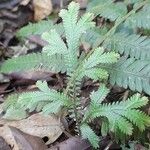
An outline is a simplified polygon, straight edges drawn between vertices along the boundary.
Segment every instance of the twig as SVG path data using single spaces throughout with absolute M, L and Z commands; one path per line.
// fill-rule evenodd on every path
M 129 90 L 125 91 L 125 93 L 123 95 L 123 101 L 124 101 L 128 98 L 129 92 Z
M 108 145 L 106 146 L 104 150 L 109 150 L 110 146 L 111 147 L 113 143 L 113 141 L 110 141 Z
M 64 7 L 64 3 L 63 0 L 60 0 L 60 8 L 62 9 Z

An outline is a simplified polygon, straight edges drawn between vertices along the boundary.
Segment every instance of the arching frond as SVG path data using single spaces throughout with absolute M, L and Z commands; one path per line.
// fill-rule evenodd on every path
M 87 60 L 85 60 L 84 64 L 84 68 L 87 69 L 92 68 L 96 66 L 101 63 L 103 64 L 107 63 L 110 64 L 108 63 L 112 63 L 116 62 L 119 57 L 119 55 L 117 53 L 113 52 L 111 52 L 105 53 L 103 48 L 101 47 L 100 47 L 96 49 L 95 50 Z
M 16 35 L 18 36 L 16 37 L 23 38 L 27 38 L 31 35 L 39 35 L 44 34 L 42 33 L 52 30 L 50 29 L 55 29 L 60 35 L 63 34 L 64 30 L 63 32 L 63 28 L 62 24 L 60 24 L 54 25 L 52 21 L 50 20 L 43 20 L 41 21 L 40 21 L 36 23 L 30 23 L 27 25 L 23 27 L 18 31 Z
M 137 60 L 133 58 L 128 58 L 130 59 L 121 58 L 120 61 L 112 65 L 106 65 L 102 67 L 102 65 L 99 67 L 107 70 L 110 75 L 110 82 L 112 85 L 116 84 L 121 87 L 128 88 L 128 86 L 131 90 L 140 92 L 144 91 L 146 93 L 150 95 L 150 73 L 149 75 L 150 69 L 150 61 L 148 60 Z
M 125 4 L 120 2 L 121 3 L 113 3 L 113 1 L 111 0 L 93 0 L 88 4 L 87 11 L 90 12 L 91 12 L 95 14 L 95 15 L 99 15 L 103 17 L 111 20 L 114 21 L 118 18 L 123 16 L 127 13 L 127 9 Z
M 142 2 L 144 0 L 125 0 L 125 3 L 130 4 L 139 3 L 137 2 Z
M 88 139 L 94 148 L 98 148 L 99 146 L 99 138 L 90 127 L 88 124 L 84 124 L 80 126 L 81 134 L 84 139 Z
M 0 69 L 0 72 L 4 73 L 8 73 L 21 71 L 36 70 L 42 70 L 56 72 L 65 72 L 67 68 L 66 67 L 63 56 L 59 54 L 51 56 L 47 56 L 46 54 L 40 53 L 31 53 L 33 54 L 24 55 L 19 57 L 15 57 L 7 60 L 3 63 Z
M 134 28 L 138 28 L 136 27 L 140 28 L 149 29 L 150 27 L 150 4 L 145 5 L 139 12 L 138 12 L 132 15 L 125 21 L 125 25 L 129 26 L 131 29 L 131 27 Z
M 108 49 L 117 51 L 118 52 L 121 54 L 123 54 L 127 56 L 133 57 L 137 59 L 145 59 L 150 58 L 150 39 L 148 37 L 144 36 L 142 36 L 134 34 L 129 35 L 125 33 L 116 33 L 106 40 L 104 44 L 105 44 L 107 48 L 108 46 Z
M 132 134 L 133 126 L 132 124 L 136 125 L 142 132 L 144 130 L 146 126 L 150 126 L 150 117 L 137 109 L 147 104 L 148 103 L 148 99 L 145 97 L 141 97 L 139 96 L 141 95 L 137 94 L 128 99 L 128 100 L 114 103 L 110 104 L 106 104 L 92 103 L 87 111 L 87 114 L 89 114 L 85 117 L 89 117 L 91 119 L 98 117 L 105 117 L 108 119 L 109 123 L 109 130 L 115 132 L 115 130 L 120 130 L 122 133 L 130 135 Z
M 94 80 L 94 81 L 98 81 L 99 79 L 99 81 L 103 79 L 107 79 L 108 77 L 108 72 L 106 70 L 99 68 L 93 68 L 86 70 L 84 73 L 84 75 Z
M 4 101 L 4 104 L 3 102 L 2 107 L 5 112 L 3 116 L 3 118 L 5 118 L 11 120 L 18 120 L 23 119 L 27 117 L 28 117 L 28 116 L 27 112 L 23 109 L 17 106 L 16 104 L 18 99 L 18 95 L 16 94 L 12 94 L 8 96 L 6 101 Z
M 77 62 L 79 44 L 79 40 L 80 40 L 82 34 L 88 29 L 92 27 L 94 27 L 95 23 L 91 21 L 94 19 L 92 18 L 94 18 L 92 14 L 88 13 L 87 13 L 80 18 L 78 22 L 79 4 L 75 3 L 76 2 L 71 2 L 68 7 L 68 10 L 61 10 L 59 15 L 63 20 L 63 24 L 65 31 L 66 38 L 67 40 L 68 52 L 66 56 L 65 57 L 68 68 L 68 71 L 74 69 L 78 63 Z
M 91 93 L 90 97 L 91 101 L 91 103 L 99 104 L 103 103 L 102 102 L 105 98 L 109 92 L 109 89 L 107 88 L 106 87 L 104 84 L 101 84 L 98 90 Z
M 44 53 L 45 51 L 48 55 L 49 56 L 56 54 L 62 54 L 67 55 L 67 52 L 68 50 L 65 44 L 58 33 L 57 34 L 56 30 L 51 30 L 50 32 L 46 32 L 42 34 L 42 39 L 43 39 L 48 42 L 48 45 L 44 46 L 43 51 Z

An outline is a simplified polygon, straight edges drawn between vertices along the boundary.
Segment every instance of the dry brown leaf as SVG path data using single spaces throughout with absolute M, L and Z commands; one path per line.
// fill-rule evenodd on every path
M 14 127 L 10 127 L 12 126 L 8 127 L 10 128 L 13 135 L 16 141 L 19 148 L 19 149 L 24 150 L 46 150 L 47 148 L 47 147 L 42 139 L 36 136 L 33 136 L 25 133 L 18 129 Z
M 44 115 L 37 113 L 39 114 L 35 114 L 30 117 L 29 118 L 17 121 L 9 121 L 5 119 L 1 119 L 0 122 L 0 134 L 6 141 L 6 142 L 10 144 L 10 145 L 15 147 L 15 150 L 18 150 L 18 147 L 16 143 L 9 127 L 10 126 L 15 127 L 26 133 L 31 135 L 36 136 L 43 138 L 44 137 L 48 137 L 49 140 L 48 140 L 47 144 L 49 144 L 55 141 L 62 133 L 62 124 L 61 124 L 59 119 L 57 119 L 53 116 L 42 116 Z
M 34 14 L 34 20 L 37 21 L 41 20 L 45 18 L 49 15 L 51 14 L 52 10 L 52 4 L 51 0 L 33 0 Z
M 86 8 L 88 1 L 89 0 L 76 0 L 76 3 L 77 1 L 80 5 L 80 8 Z
M 54 75 L 54 73 L 41 71 L 27 71 L 29 72 L 25 71 L 26 72 L 21 71 L 23 72 L 16 72 L 8 74 L 7 77 L 10 79 L 21 80 L 25 79 L 23 80 L 30 80 L 34 81 L 41 80 L 52 81 L 53 79 L 54 78 L 50 77 Z
M 5 143 L 7 142 L 0 136 L 0 150 L 11 150 L 8 144 L 9 143 Z
M 22 0 L 20 4 L 24 6 L 25 6 L 32 0 Z
M 91 146 L 89 142 L 87 140 L 79 138 L 80 137 L 72 137 L 60 143 L 58 143 L 54 146 L 46 150 L 59 150 L 57 149 L 62 150 L 86 150 L 90 148 L 91 148 Z

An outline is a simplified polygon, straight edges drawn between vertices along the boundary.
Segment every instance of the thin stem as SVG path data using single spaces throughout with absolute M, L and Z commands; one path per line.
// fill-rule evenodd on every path
M 105 34 L 101 40 L 96 41 L 95 47 L 97 47 L 101 45 L 105 40 L 113 34 L 118 26 L 122 23 L 130 16 L 135 13 L 136 13 L 137 9 L 138 10 L 145 5 L 148 1 L 149 0 L 145 0 L 147 1 L 142 2 L 138 5 L 132 10 L 123 17 L 118 19 L 113 27 Z M 90 57 L 90 56 L 94 51 L 95 49 L 93 48 L 87 55 L 81 63 L 79 63 L 79 64 L 73 75 L 69 81 L 65 91 L 65 94 L 67 94 L 73 81 L 75 81 L 75 80 L 78 75 L 78 73 L 81 68 L 84 61 L 85 60 Z
M 62 9 L 64 6 L 64 1 L 62 0 L 60 0 L 60 8 Z
M 74 112 L 76 120 L 77 129 L 79 133 L 79 135 L 81 135 L 80 131 L 80 127 L 79 129 L 80 125 L 80 124 L 78 116 L 77 102 L 77 100 L 76 91 L 77 93 L 76 89 L 76 85 L 74 84 L 73 90 L 73 94 L 74 108 Z
M 110 141 L 108 145 L 106 146 L 104 150 L 109 150 L 113 143 L 113 141 Z

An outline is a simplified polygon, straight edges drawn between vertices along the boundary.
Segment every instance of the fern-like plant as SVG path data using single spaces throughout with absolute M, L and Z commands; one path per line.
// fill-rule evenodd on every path
M 89 42 L 96 47 L 99 45 L 102 45 L 109 50 L 118 52 L 123 58 L 113 66 L 113 71 L 110 71 L 112 66 L 111 65 L 109 69 L 107 68 L 110 73 L 110 83 L 114 85 L 115 84 L 119 85 L 120 87 L 129 88 L 132 90 L 137 91 L 144 92 L 150 95 L 149 89 L 150 85 L 150 79 L 148 73 L 150 70 L 150 64 L 148 63 L 150 59 L 150 38 L 147 36 L 141 35 L 139 31 L 146 29 L 150 29 L 149 20 L 150 3 L 149 0 L 132 0 L 118 1 L 114 2 L 110 0 L 102 1 L 104 0 L 95 0 L 89 2 L 87 11 L 93 13 L 111 21 L 115 20 L 114 25 L 105 35 L 103 32 L 99 32 L 99 37 L 95 34 L 91 37 L 92 41 L 86 38 L 82 40 Z M 126 9 L 128 5 L 133 6 L 127 14 L 127 9 Z M 118 73 L 118 67 L 124 69 Z M 123 73 L 125 75 L 123 79 L 121 74 Z M 130 72 L 132 72 L 133 77 L 131 77 Z M 108 9 L 106 12 L 105 5 Z M 133 62 L 129 62 L 134 59 L 134 63 Z M 123 63 L 122 59 L 125 61 Z M 140 79 L 142 77 L 143 81 Z M 140 66 L 137 64 L 141 64 Z M 124 80 L 125 78 L 128 80 Z M 121 81 L 122 79 L 125 81 Z M 120 7 L 117 6 L 120 5 Z
M 142 97 L 138 94 L 133 96 L 125 101 L 109 103 L 104 102 L 109 90 L 105 85 L 99 82 L 103 80 L 107 81 L 110 72 L 110 76 L 112 79 L 112 74 L 116 75 L 116 63 L 118 65 L 119 54 L 114 51 L 108 51 L 106 46 L 103 47 L 99 46 L 93 49 L 87 54 L 84 51 L 80 56 L 79 48 L 80 44 L 80 40 L 84 38 L 83 34 L 84 34 L 96 26 L 92 20 L 94 19 L 94 15 L 89 12 L 84 14 L 82 17 L 78 18 L 79 8 L 79 4 L 72 2 L 68 5 L 68 10 L 64 9 L 60 11 L 59 16 L 62 18 L 65 38 L 66 38 L 66 44 L 61 35 L 54 28 L 49 31 L 44 32 L 41 36 L 43 40 L 48 41 L 47 45 L 43 47 L 42 54 L 32 54 L 8 60 L 2 65 L 1 71 L 7 73 L 13 71 L 20 71 L 40 68 L 38 66 L 42 64 L 42 68 L 49 69 L 55 72 L 65 72 L 68 77 L 67 87 L 59 91 L 49 88 L 46 81 L 37 81 L 36 85 L 39 90 L 37 91 L 24 93 L 17 95 L 13 95 L 6 100 L 2 105 L 6 112 L 4 116 L 5 118 L 14 119 L 13 114 L 17 113 L 16 119 L 27 117 L 27 112 L 35 111 L 41 111 L 42 113 L 47 115 L 52 113 L 56 114 L 61 111 L 61 117 L 65 117 L 66 113 L 73 116 L 76 121 L 79 135 L 89 140 L 94 148 L 99 148 L 99 138 L 90 126 L 90 123 L 96 118 L 100 118 L 101 124 L 101 132 L 102 136 L 112 133 L 124 135 L 132 135 L 133 131 L 133 125 L 137 126 L 142 131 L 148 126 L 150 125 L 150 117 L 138 109 L 147 104 L 149 100 L 145 97 Z M 93 91 L 89 96 L 90 102 L 86 109 L 83 109 L 80 94 L 82 80 L 88 78 L 99 83 L 99 87 L 97 91 Z M 118 9 L 118 12 L 114 16 L 110 16 L 106 11 L 102 13 L 104 9 L 99 13 L 113 21 L 117 20 L 115 27 L 109 31 L 101 39 L 101 43 L 98 38 L 97 40 L 99 44 L 103 44 L 108 41 L 114 30 L 118 24 L 117 18 L 119 18 L 119 22 L 123 22 L 126 20 L 122 16 L 128 12 L 119 13 L 119 10 L 114 2 L 108 1 L 105 6 L 109 5 L 112 11 L 108 11 L 108 13 L 113 11 L 113 8 Z M 131 76 L 130 79 L 123 74 L 120 74 L 123 76 L 118 77 L 120 85 L 124 84 L 124 88 L 129 86 L 134 90 L 142 91 L 144 89 L 145 93 L 149 89 L 143 85 L 141 87 L 139 84 L 147 83 L 142 78 L 136 77 L 130 73 L 126 75 Z M 126 55 L 130 56 L 129 53 L 132 47 L 132 42 L 138 41 L 137 47 L 144 47 L 141 42 L 147 43 L 145 38 L 140 41 L 139 36 L 134 36 L 134 39 L 131 41 L 126 38 L 126 41 L 121 41 L 122 43 L 127 41 L 129 44 Z M 134 67 L 132 67 L 135 73 L 139 71 L 147 74 L 147 67 L 144 63 L 143 66 L 139 66 L 134 70 Z M 124 43 L 118 48 L 117 52 L 120 52 L 121 47 L 125 52 Z M 126 71 L 129 63 L 124 65 L 122 70 Z M 146 3 L 141 3 L 136 9 L 138 10 Z M 112 70 L 108 69 L 111 65 L 115 66 Z M 138 58 L 142 58 L 140 54 L 138 54 Z M 113 77 L 113 83 L 117 83 Z M 124 6 L 119 8 L 125 10 Z M 132 84 L 133 79 L 136 84 Z M 126 34 L 121 36 L 125 38 Z M 145 67 L 145 71 L 143 71 L 143 67 Z M 22 114 L 18 113 L 18 112 L 22 111 Z M 117 69 L 118 73 L 121 70 Z M 137 56 L 134 52 L 133 55 Z

